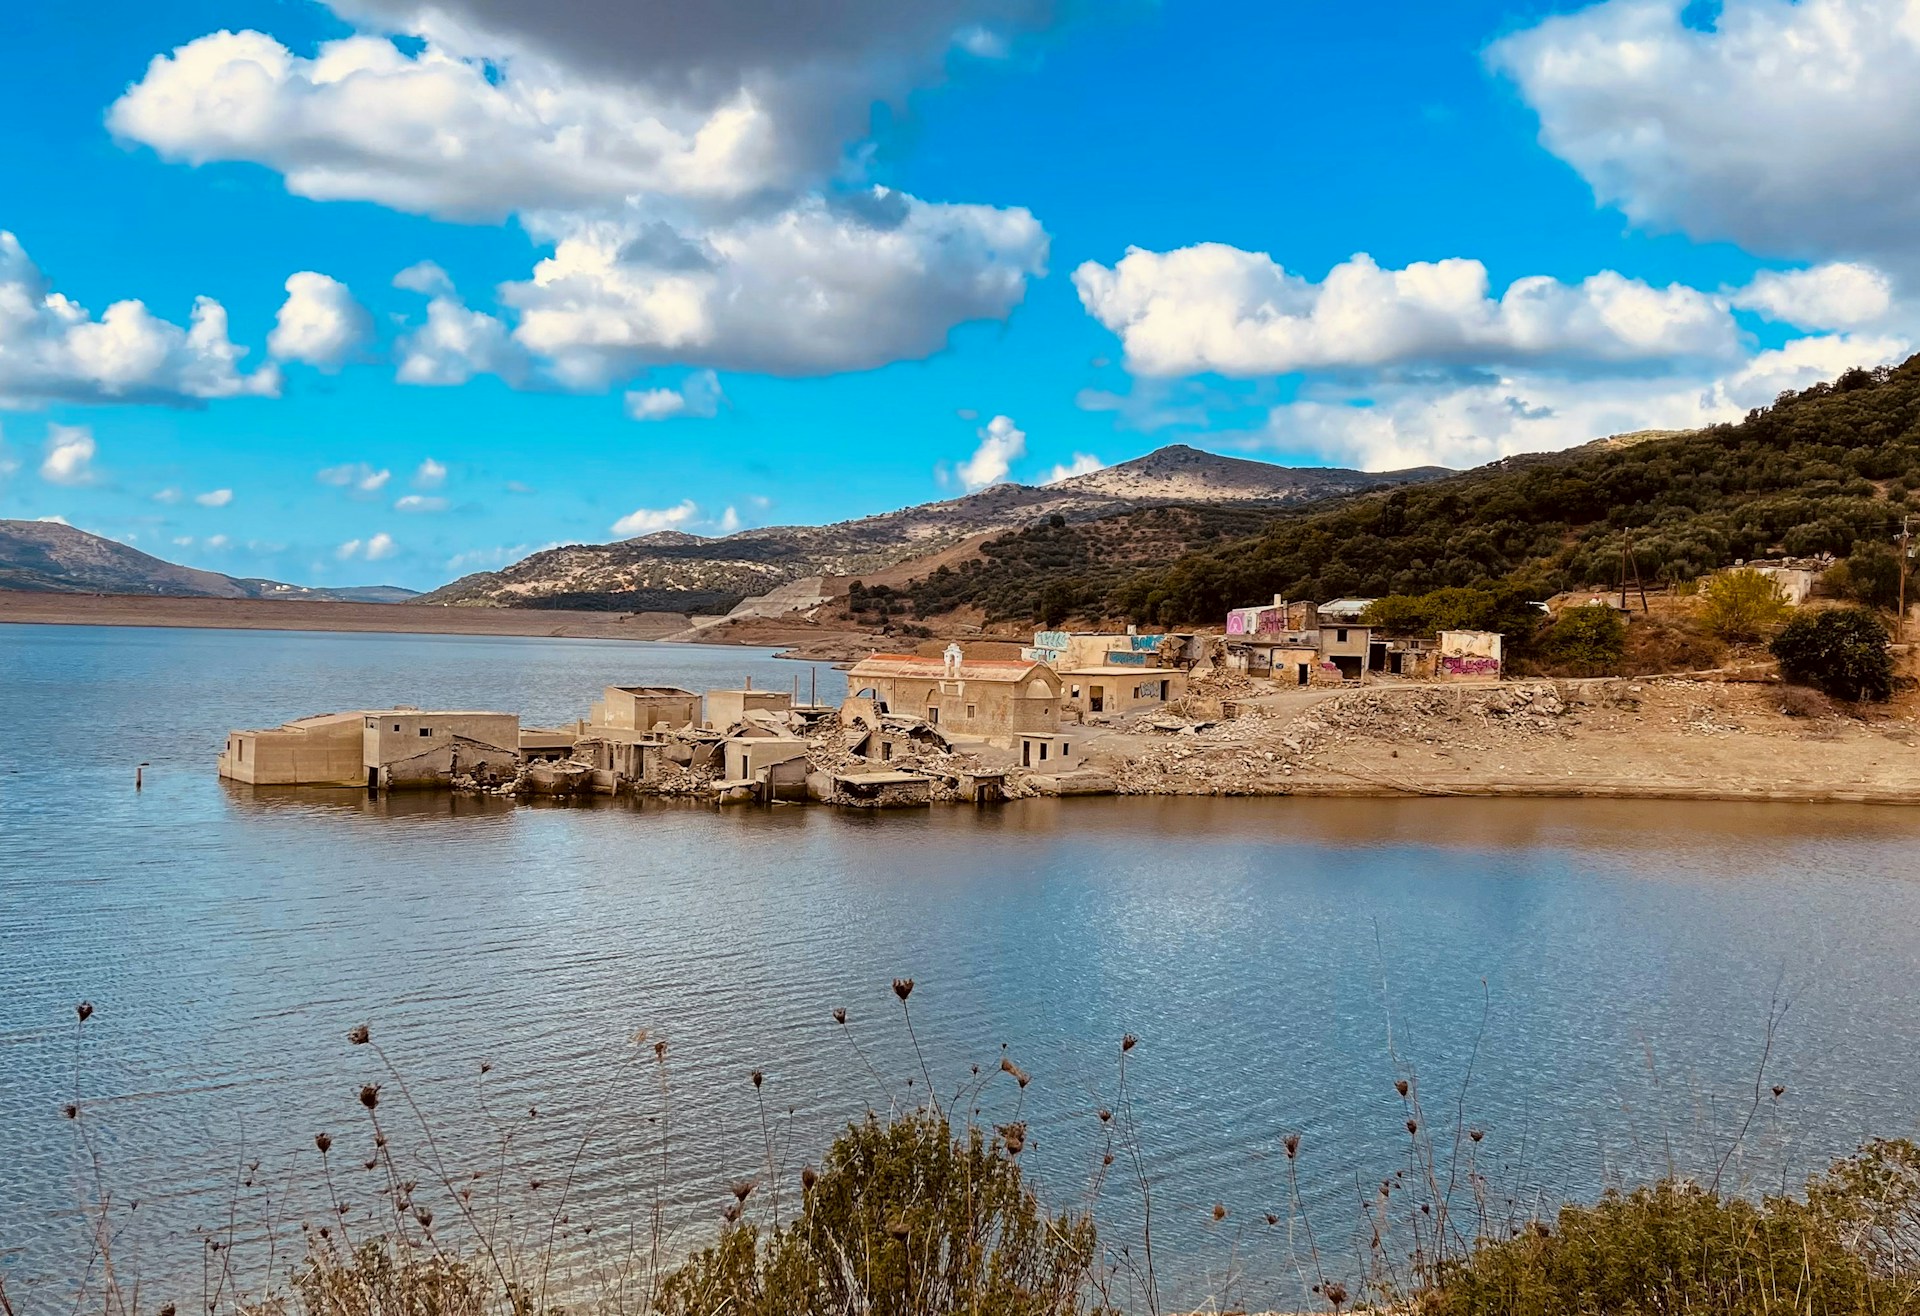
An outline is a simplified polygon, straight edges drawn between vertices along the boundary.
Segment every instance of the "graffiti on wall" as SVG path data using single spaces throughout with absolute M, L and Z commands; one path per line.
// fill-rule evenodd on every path
M 1500 675 L 1501 663 L 1498 658 L 1482 656 L 1455 656 L 1449 655 L 1438 658 L 1438 673 L 1444 677 L 1496 677 Z

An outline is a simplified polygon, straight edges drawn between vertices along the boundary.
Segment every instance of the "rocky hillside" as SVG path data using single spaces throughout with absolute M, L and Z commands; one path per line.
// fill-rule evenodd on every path
M 669 531 L 605 545 L 568 545 L 544 551 L 502 570 L 466 576 L 422 598 L 426 602 L 473 606 L 548 607 L 724 612 L 740 600 L 807 576 L 858 576 L 985 534 L 1044 524 L 1055 515 L 1070 523 L 1086 523 L 1154 507 L 1194 504 L 1280 510 L 1373 487 L 1411 482 L 1446 473 L 1437 467 L 1380 474 L 1333 468 L 1289 468 L 1173 446 L 1126 463 L 1043 487 L 1002 484 L 959 498 L 824 526 L 770 526 L 712 539 Z
M 295 599 L 315 601 L 397 602 L 414 597 L 414 592 L 391 586 L 377 586 L 318 589 L 257 578 L 238 578 L 170 563 L 113 540 L 55 522 L 0 520 L 0 589 L 46 592 L 246 599 Z

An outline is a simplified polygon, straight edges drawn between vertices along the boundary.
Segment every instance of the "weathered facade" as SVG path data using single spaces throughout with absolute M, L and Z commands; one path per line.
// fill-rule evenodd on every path
M 854 665 L 847 675 L 852 695 L 873 700 L 881 712 L 918 716 L 945 735 L 975 736 L 1008 744 L 1022 731 L 1051 731 L 1058 725 L 1062 704 L 1061 677 L 1044 664 L 1025 660 L 969 660 L 955 644 L 939 659 L 900 654 L 875 654 Z
M 1185 696 L 1188 680 L 1185 672 L 1169 669 L 1102 666 L 1062 671 L 1061 676 L 1064 686 L 1063 705 L 1077 714 L 1124 714 L 1158 706 Z
M 297 720 L 275 729 L 233 731 L 218 761 L 220 776 L 253 785 L 355 785 L 373 789 L 446 786 L 457 776 L 511 780 L 521 760 L 518 715 L 492 712 L 397 708 L 329 714 Z
M 456 775 L 510 781 L 519 765 L 519 718 L 515 714 L 475 711 L 387 710 L 364 717 L 366 787 L 390 789 L 446 786 Z
M 705 725 L 711 729 L 724 731 L 742 722 L 749 712 L 783 712 L 792 708 L 793 702 L 790 693 L 783 691 L 744 689 L 710 690 L 705 693 Z
M 592 703 L 587 724 L 592 727 L 608 727 L 644 731 L 659 727 L 676 728 L 696 725 L 700 719 L 701 698 L 692 692 L 673 687 L 626 687 L 608 686 L 601 700 Z
M 1433 676 L 1442 680 L 1479 679 L 1497 679 L 1502 675 L 1503 655 L 1503 638 L 1498 632 L 1466 631 L 1440 631 L 1438 638 L 1438 652 L 1434 662 Z

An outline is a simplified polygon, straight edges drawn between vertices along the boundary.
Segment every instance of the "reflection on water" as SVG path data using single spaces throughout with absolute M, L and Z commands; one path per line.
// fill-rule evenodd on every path
M 211 758 L 227 728 L 379 701 L 499 706 L 558 722 L 609 681 L 788 685 L 793 667 L 756 654 L 597 642 L 0 627 L 0 1216 L 0 1261 L 9 1275 L 45 1272 L 67 1253 L 83 1165 L 60 1109 L 80 1079 L 116 1192 L 144 1197 L 146 1262 L 163 1270 L 230 1199 L 236 1165 L 300 1166 L 321 1127 L 358 1147 L 355 1090 L 382 1073 L 344 1032 L 369 1020 L 461 1157 L 491 1146 L 480 1111 L 542 1111 L 514 1134 L 528 1165 L 564 1163 L 592 1128 L 579 1173 L 580 1212 L 614 1221 L 653 1192 L 658 1104 L 626 1064 L 637 1028 L 671 1040 L 673 1198 L 685 1219 L 712 1220 L 729 1181 L 764 1158 L 750 1071 L 763 1068 L 772 1118 L 802 1160 L 841 1122 L 919 1075 L 887 981 L 915 976 L 914 1024 L 942 1088 L 1009 1051 L 1028 1072 L 1029 1166 L 1064 1203 L 1088 1185 L 1121 1033 L 1143 1039 L 1128 1063 L 1155 1185 L 1156 1247 L 1196 1299 L 1210 1294 L 1235 1244 L 1248 1304 L 1291 1296 L 1287 1258 L 1251 1223 L 1284 1200 L 1283 1134 L 1302 1131 L 1304 1186 L 1325 1230 L 1351 1220 L 1353 1186 L 1402 1165 L 1405 1137 L 1386 1033 L 1437 1107 L 1452 1108 L 1483 1030 L 1464 1105 L 1507 1183 L 1587 1193 L 1609 1175 L 1704 1156 L 1746 1114 L 1771 1004 L 1788 1006 L 1769 1073 L 1788 1093 L 1765 1109 L 1739 1167 L 1774 1185 L 1871 1133 L 1911 1133 L 1920 1109 L 1906 1057 L 1920 1052 L 1917 815 L 1870 807 L 1509 801 L 1078 800 L 882 816 L 800 808 L 714 810 L 681 803 L 510 804 L 499 800 L 233 787 L 214 778 Z M 838 1006 L 882 1078 L 875 1081 L 829 1014 Z M 990 1086 L 984 1115 L 1007 1118 L 1015 1092 Z M 72 1004 L 86 997 L 99 1007 L 76 1046 Z M 131 765 L 153 763 L 137 795 Z

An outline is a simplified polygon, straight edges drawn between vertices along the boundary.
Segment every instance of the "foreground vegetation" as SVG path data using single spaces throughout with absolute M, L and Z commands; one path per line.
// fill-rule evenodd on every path
M 869 1112 L 843 1127 L 819 1163 L 789 1170 L 766 1139 L 766 1175 L 735 1181 L 715 1231 L 685 1247 L 670 1236 L 662 1203 L 599 1237 L 567 1227 L 573 1168 L 563 1167 L 558 1204 L 521 1214 L 486 1195 L 526 1168 L 508 1166 L 506 1135 L 495 1171 L 464 1173 L 446 1163 L 435 1129 L 365 1025 L 347 1040 L 376 1054 L 388 1077 L 357 1092 L 371 1152 L 359 1167 L 378 1200 L 357 1210 L 340 1193 L 349 1153 L 325 1132 L 313 1138 L 315 1211 L 297 1224 L 303 1245 L 278 1254 L 291 1222 L 280 1214 L 242 1226 L 236 1213 L 201 1233 L 207 1250 L 197 1303 L 146 1293 L 115 1266 L 124 1226 L 104 1186 L 94 1110 L 78 1100 L 63 1110 L 93 1176 L 85 1273 L 24 1299 L 0 1268 L 0 1314 L 18 1316 L 45 1309 L 119 1316 L 174 1316 L 193 1304 L 214 1316 L 1111 1316 L 1186 1310 L 1162 1300 L 1154 1256 L 1152 1187 L 1126 1086 L 1132 1035 L 1119 1040 L 1114 1107 L 1095 1110 L 1104 1149 L 1080 1207 L 1050 1212 L 1019 1166 L 1031 1138 L 1025 1121 L 980 1122 L 982 1093 L 1000 1082 L 1022 1103 L 1030 1076 L 1010 1059 L 963 1082 L 948 1100 Z M 1397 1061 L 1407 1167 L 1359 1196 L 1354 1221 L 1312 1220 L 1299 1191 L 1300 1163 L 1313 1153 L 1297 1132 L 1283 1136 L 1285 1215 L 1266 1214 L 1266 1240 L 1290 1251 L 1305 1304 L 1322 1311 L 1375 1310 L 1434 1316 L 1894 1316 L 1920 1312 L 1920 1148 L 1907 1141 L 1873 1141 L 1814 1176 L 1800 1193 L 1742 1194 L 1722 1183 L 1738 1140 L 1704 1180 L 1670 1173 L 1541 1215 L 1504 1210 L 1479 1157 L 1485 1130 L 1465 1123 L 1464 1093 L 1451 1126 L 1430 1127 L 1415 1077 Z M 667 1093 L 666 1045 L 640 1034 L 635 1045 Z M 413 1134 L 427 1174 L 418 1180 L 394 1145 Z M 1320 1247 L 1357 1225 L 1360 1244 L 1348 1259 Z M 1765 1099 L 1763 1059 L 1742 1138 Z M 893 985 L 909 1035 L 911 979 Z M 1102 1225 L 1105 1202 L 1126 1206 Z

